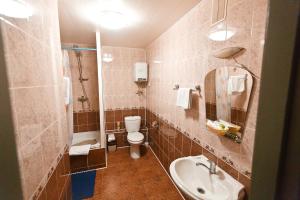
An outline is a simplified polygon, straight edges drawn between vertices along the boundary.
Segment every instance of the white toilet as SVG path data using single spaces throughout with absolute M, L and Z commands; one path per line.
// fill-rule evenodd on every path
M 127 116 L 129 117 L 125 117 L 125 126 L 128 133 L 127 138 L 127 139 L 130 144 L 130 154 L 133 159 L 136 159 L 140 158 L 140 146 L 143 142 L 144 138 L 144 136 L 142 133 L 138 132 L 140 128 L 141 122 L 141 117 L 139 116 Z

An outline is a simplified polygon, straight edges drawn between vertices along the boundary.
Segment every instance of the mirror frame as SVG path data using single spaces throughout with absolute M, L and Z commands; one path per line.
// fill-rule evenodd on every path
M 250 84 L 250 93 L 246 96 L 248 96 L 247 105 L 245 112 L 244 120 L 243 122 L 242 130 L 240 133 L 239 131 L 236 138 L 236 135 L 229 132 L 227 132 L 224 136 L 232 140 L 237 143 L 241 143 L 244 136 L 245 131 L 246 127 L 248 114 L 249 110 L 249 105 L 250 107 L 252 97 L 253 87 L 255 83 L 255 79 L 247 69 L 244 69 L 239 67 L 233 66 L 224 66 L 220 68 L 222 68 L 226 67 L 229 68 L 233 68 L 234 71 L 238 70 L 236 69 L 242 70 L 240 69 L 245 70 L 246 74 L 250 77 L 251 77 Z M 206 106 L 207 100 L 207 81 L 207 76 L 218 69 L 219 68 L 214 68 L 206 73 L 204 81 L 204 97 L 206 113 L 206 121 L 209 120 L 213 120 L 208 118 L 207 117 L 207 104 Z M 209 130 L 209 127 L 206 127 L 209 132 L 214 133 L 216 132 Z M 229 122 L 234 124 L 236 124 L 231 121 Z M 215 95 L 217 95 L 216 92 L 215 90 Z M 240 126 L 241 125 L 237 124 L 238 125 Z

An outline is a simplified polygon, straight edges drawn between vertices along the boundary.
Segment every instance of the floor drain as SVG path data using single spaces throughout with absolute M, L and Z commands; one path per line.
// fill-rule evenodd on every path
M 197 188 L 197 191 L 202 194 L 204 194 L 205 193 L 204 189 L 200 188 Z

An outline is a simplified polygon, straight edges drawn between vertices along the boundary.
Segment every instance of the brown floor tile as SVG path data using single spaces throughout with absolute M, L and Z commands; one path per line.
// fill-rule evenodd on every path
M 146 193 L 149 200 L 159 199 L 165 200 L 174 199 L 181 199 L 181 197 L 178 193 L 175 187 L 170 181 L 168 178 L 162 178 L 159 180 L 154 180 L 150 182 L 146 183 L 143 184 Z M 176 194 L 177 192 L 178 196 L 174 198 L 174 192 Z
M 94 196 L 88 199 L 99 200 L 147 200 L 154 199 L 173 200 L 182 199 L 175 187 L 155 157 L 151 150 L 144 148 L 142 150 L 142 158 L 135 160 L 130 158 L 129 148 L 121 148 L 114 152 L 108 152 L 108 167 L 104 169 L 98 170 L 96 175 Z

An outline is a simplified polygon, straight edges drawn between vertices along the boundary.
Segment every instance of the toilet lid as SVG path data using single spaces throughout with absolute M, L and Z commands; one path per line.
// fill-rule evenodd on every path
M 138 132 L 131 132 L 133 133 L 128 133 L 128 134 L 127 136 L 128 140 L 133 141 L 140 141 L 144 139 L 144 135 L 142 133 Z

